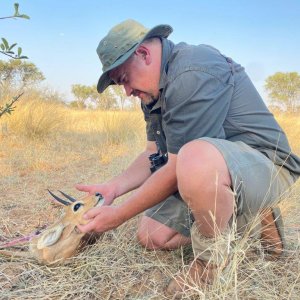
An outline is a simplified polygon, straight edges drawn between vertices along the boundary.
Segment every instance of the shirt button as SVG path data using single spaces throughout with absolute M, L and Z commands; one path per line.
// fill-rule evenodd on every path
M 156 131 L 157 134 L 160 135 L 160 131 Z

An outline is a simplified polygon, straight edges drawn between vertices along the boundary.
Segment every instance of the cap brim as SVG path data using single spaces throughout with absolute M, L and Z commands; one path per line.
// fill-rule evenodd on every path
M 139 45 L 141 43 L 138 43 L 132 48 L 122 56 L 118 59 L 101 75 L 97 85 L 97 90 L 100 94 L 101 93 L 110 85 L 115 83 L 111 80 L 111 79 L 108 74 L 109 72 L 122 64 L 132 55 Z
M 111 80 L 111 79 L 108 74 L 108 72 L 124 63 L 134 52 L 142 42 L 143 42 L 147 39 L 155 37 L 159 37 L 166 38 L 171 34 L 173 30 L 171 26 L 167 25 L 158 25 L 147 32 L 147 33 L 141 40 L 141 41 L 134 46 L 127 52 L 113 63 L 105 72 L 103 72 L 98 81 L 97 87 L 97 91 L 100 93 L 104 92 L 104 90 L 110 85 L 115 83 Z

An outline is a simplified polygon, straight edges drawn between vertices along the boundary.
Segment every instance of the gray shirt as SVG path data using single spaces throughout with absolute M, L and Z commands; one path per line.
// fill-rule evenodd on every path
M 283 166 L 290 170 L 295 178 L 300 175 L 300 159 L 292 153 L 286 135 L 270 112 L 242 67 L 229 58 L 223 55 L 213 47 L 205 45 L 198 46 L 181 43 L 175 45 L 170 41 L 163 38 L 162 43 L 163 47 L 160 83 L 160 95 L 158 101 L 152 106 L 142 106 L 147 124 L 147 136 L 149 141 L 156 141 L 160 149 L 164 153 L 168 152 L 177 154 L 181 147 L 188 142 L 198 138 L 205 137 L 224 139 L 231 141 L 241 141 L 256 149 L 265 155 L 277 165 Z

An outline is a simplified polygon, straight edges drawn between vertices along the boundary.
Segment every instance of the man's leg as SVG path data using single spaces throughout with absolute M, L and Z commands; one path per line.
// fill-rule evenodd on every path
M 215 271 L 219 264 L 225 265 L 227 257 L 223 255 L 226 248 L 226 238 L 225 245 L 219 246 L 223 254 L 219 257 L 213 257 L 213 247 L 221 236 L 228 228 L 228 224 L 234 212 L 235 201 L 233 193 L 231 189 L 231 177 L 228 170 L 227 165 L 222 155 L 216 147 L 210 143 L 200 140 L 196 140 L 187 144 L 180 150 L 177 160 L 177 174 L 178 188 L 181 195 L 184 200 L 191 209 L 195 220 L 192 232 L 192 240 L 195 259 L 188 268 L 188 272 L 184 274 L 180 274 L 171 281 L 166 291 L 168 295 L 180 294 L 185 290 L 186 285 L 195 284 L 209 283 L 213 281 Z
M 139 222 L 138 233 L 138 239 L 141 245 L 142 245 L 148 249 L 153 250 L 159 249 L 170 250 L 179 248 L 181 246 L 187 245 L 191 243 L 191 239 L 181 234 L 177 231 L 147 216 L 143 216 Z
M 180 152 L 177 172 L 179 176 L 179 184 L 180 194 L 183 195 L 185 201 L 196 215 L 197 226 L 201 228 L 202 234 L 207 237 L 211 237 L 215 236 L 215 231 L 219 233 L 226 229 L 228 222 L 232 216 L 234 204 L 233 194 L 230 188 L 231 182 L 229 173 L 225 162 L 220 152 L 212 145 L 207 142 L 198 140 L 192 142 Z M 183 245 L 190 244 L 191 240 L 190 238 L 180 233 L 170 226 L 164 225 L 162 221 L 158 221 L 147 216 L 143 216 L 139 224 L 138 234 L 138 238 L 141 244 L 149 249 L 175 249 Z M 210 163 L 207 161 L 213 161 L 214 165 Z M 202 166 L 200 169 L 196 166 Z M 203 147 L 203 143 L 207 148 Z
M 233 193 L 231 189 L 231 178 L 225 161 L 222 155 L 216 147 L 205 141 L 199 140 L 195 140 L 183 147 L 178 156 L 177 163 L 177 172 L 178 188 L 182 197 L 192 211 L 198 229 L 201 234 L 207 237 L 214 237 L 225 230 L 234 211 L 234 200 Z
M 169 250 L 178 248 L 181 246 L 187 245 L 191 243 L 190 234 L 190 230 L 194 219 L 188 207 L 181 197 L 179 193 L 175 193 L 162 202 L 147 210 L 144 215 L 140 220 L 138 227 L 138 232 L 137 234 L 139 242 L 145 247 L 149 249 L 162 249 Z
M 177 176 L 179 190 L 183 198 L 192 210 L 195 220 L 191 234 L 195 260 L 189 267 L 187 274 L 177 276 L 169 285 L 166 293 L 173 294 L 182 292 L 189 283 L 197 284 L 208 283 L 213 280 L 216 267 L 226 265 L 226 252 L 229 247 L 230 235 L 225 232 L 236 205 L 236 223 L 237 229 L 241 233 L 248 228 L 252 228 L 252 223 L 256 216 L 265 211 L 276 206 L 282 195 L 293 184 L 293 179 L 288 171 L 275 165 L 263 154 L 241 142 L 234 142 L 209 138 L 203 138 L 186 144 L 179 152 L 177 163 Z M 272 218 L 268 218 L 270 214 L 263 215 L 261 237 L 269 249 L 275 249 L 278 254 L 282 253 L 282 237 L 277 230 L 279 223 L 275 226 L 274 219 L 276 217 L 273 212 Z M 276 245 L 279 241 L 281 244 Z

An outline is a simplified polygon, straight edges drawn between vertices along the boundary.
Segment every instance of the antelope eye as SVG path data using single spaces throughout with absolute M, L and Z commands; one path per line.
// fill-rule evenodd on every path
M 82 203 L 78 203 L 74 205 L 73 210 L 75 213 L 82 205 Z

